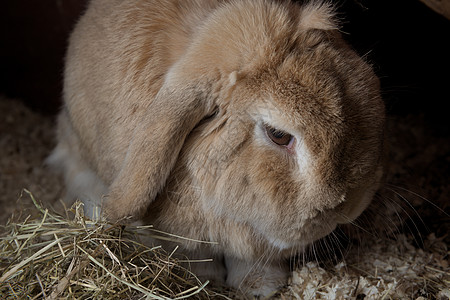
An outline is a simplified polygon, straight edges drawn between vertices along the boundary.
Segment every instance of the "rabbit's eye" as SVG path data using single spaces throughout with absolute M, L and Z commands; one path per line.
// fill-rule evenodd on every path
M 265 128 L 266 133 L 269 138 L 276 144 L 282 146 L 286 146 L 290 144 L 293 139 L 293 136 L 285 132 L 271 127 L 266 125 Z

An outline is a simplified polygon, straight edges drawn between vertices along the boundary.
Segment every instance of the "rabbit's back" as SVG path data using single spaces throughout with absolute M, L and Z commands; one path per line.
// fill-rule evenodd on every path
M 174 1 L 154 0 L 129 1 L 117 0 L 94 0 L 78 23 L 71 37 L 66 60 L 64 91 L 65 106 L 75 133 L 79 136 L 85 159 L 91 164 L 106 183 L 111 183 L 120 166 L 115 162 L 123 160 L 129 144 L 128 140 L 132 135 L 137 123 L 143 114 L 151 114 L 148 107 L 162 85 L 168 69 L 186 50 L 193 32 L 216 2 L 212 0 L 199 1 L 195 0 Z

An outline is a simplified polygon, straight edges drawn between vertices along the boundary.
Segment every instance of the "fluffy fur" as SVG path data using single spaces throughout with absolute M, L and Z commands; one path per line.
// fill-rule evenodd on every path
M 106 217 L 114 219 L 130 216 L 176 234 L 199 240 L 214 241 L 218 244 L 202 244 L 185 241 L 182 248 L 196 256 L 214 257 L 215 261 L 200 268 L 205 276 L 224 281 L 252 295 L 267 295 L 286 283 L 289 272 L 286 262 L 290 255 L 331 232 L 337 224 L 350 222 L 365 209 L 379 185 L 382 169 L 384 107 L 380 98 L 378 80 L 367 63 L 346 45 L 338 32 L 330 5 L 314 2 L 300 6 L 287 1 L 263 0 L 93 0 L 73 32 L 67 54 L 64 88 L 64 106 L 59 118 L 58 145 L 49 160 L 63 170 L 71 198 L 78 197 L 103 206 Z M 267 135 L 267 125 L 294 136 L 290 147 L 274 144 Z

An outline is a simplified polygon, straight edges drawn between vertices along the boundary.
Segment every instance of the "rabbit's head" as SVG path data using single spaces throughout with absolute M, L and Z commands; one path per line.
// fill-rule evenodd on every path
M 181 181 L 183 176 L 189 176 L 201 193 L 199 200 L 207 213 L 240 223 L 248 224 L 272 243 L 282 248 L 300 244 L 305 245 L 331 232 L 337 224 L 350 222 L 366 208 L 379 185 L 382 172 L 382 156 L 384 108 L 379 92 L 379 83 L 370 66 L 345 44 L 330 17 L 329 7 L 321 6 L 288 12 L 273 4 L 269 10 L 257 9 L 261 4 L 242 1 L 235 5 L 235 10 L 218 9 L 213 18 L 202 27 L 187 52 L 171 69 L 160 92 L 162 111 L 171 110 L 162 123 L 176 129 L 161 138 L 158 130 L 147 131 L 142 138 L 150 141 L 164 138 L 160 145 L 173 163 L 166 163 L 167 173 Z M 252 4 L 253 19 L 245 16 Z M 121 214 L 120 207 L 116 207 L 117 214 Z
M 196 187 L 201 190 L 202 207 L 209 213 L 240 223 L 248 224 L 273 243 L 283 248 L 300 243 L 305 245 L 331 232 L 337 224 L 350 222 L 366 208 L 379 185 L 382 172 L 383 116 L 383 105 L 379 95 L 378 81 L 368 66 L 349 49 L 341 45 L 338 37 L 322 32 L 311 32 L 306 36 L 314 41 L 303 40 L 284 53 L 278 52 L 276 58 L 269 62 L 266 53 L 255 59 L 250 69 L 244 69 L 230 75 L 226 93 L 218 96 L 216 112 L 202 120 L 188 136 L 181 152 L 180 165 L 187 167 L 182 176 L 191 176 Z M 182 170 L 176 168 L 173 177 Z

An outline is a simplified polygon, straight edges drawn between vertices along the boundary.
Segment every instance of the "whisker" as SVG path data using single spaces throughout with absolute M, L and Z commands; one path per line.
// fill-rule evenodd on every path
M 416 237 L 416 235 L 407 223 L 405 224 L 409 230 L 411 234 L 413 234 L 415 242 L 419 245 L 423 245 L 424 242 L 422 238 L 421 231 L 412 217 L 402 206 L 394 201 L 392 202 L 396 204 L 401 208 L 404 213 L 405 213 L 407 217 L 412 223 L 415 229 L 415 231 L 420 239 L 420 244 Z M 398 196 L 401 200 L 409 206 L 418 218 L 424 227 L 427 232 L 428 232 L 432 231 L 430 229 L 424 221 L 421 216 L 415 208 L 406 197 L 405 197 L 396 191 L 392 189 L 390 189 L 394 194 Z
M 319 258 L 317 254 L 316 243 L 313 243 L 312 245 L 312 249 L 315 261 L 318 266 L 319 264 Z
M 403 224 L 404 222 L 404 217 L 403 219 L 399 213 L 398 208 L 398 207 L 404 212 L 406 213 L 405 209 L 398 203 L 393 199 L 389 197 L 387 197 L 383 199 L 383 204 L 386 208 L 387 209 L 391 209 L 391 211 L 394 211 L 395 215 L 400 223 Z M 395 236 L 396 231 L 397 233 L 401 232 L 400 228 L 399 228 L 394 220 L 391 219 L 387 213 L 383 214 L 380 212 L 378 212 L 384 219 L 389 221 L 391 225 L 395 228 L 395 230 L 393 229 L 389 226 L 385 226 L 386 229 L 390 229 L 391 235 L 391 236 Z
M 404 207 L 399 203 L 393 199 L 391 198 L 386 198 L 391 201 L 389 202 L 391 203 L 401 210 L 406 216 L 408 220 L 411 220 L 414 224 L 415 229 L 416 227 L 417 232 L 420 232 L 412 217 Z M 423 220 L 418 212 L 406 198 L 400 194 L 394 191 L 391 192 L 394 192 L 404 203 L 405 201 L 419 219 L 426 229 L 426 230 L 430 230 L 429 229 L 426 224 Z M 404 218 L 402 218 L 398 213 L 398 211 L 395 207 L 394 210 L 396 213 L 400 221 L 404 222 Z
M 431 205 L 438 210 L 450 218 L 450 214 L 446 212 L 432 201 L 421 195 L 411 190 L 404 188 L 403 187 L 390 184 L 388 185 L 392 187 L 392 188 L 389 189 L 395 193 L 396 193 L 394 189 L 395 188 L 411 194 L 420 199 L 421 199 Z
M 305 246 L 301 247 L 303 248 L 302 251 L 302 266 L 303 268 L 306 264 L 306 251 L 308 251 L 310 250 L 305 247 Z
M 329 235 L 322 239 L 323 240 L 319 243 L 324 247 L 321 248 L 324 248 L 326 259 L 332 262 L 333 262 L 337 259 L 337 255 L 335 253 L 336 248 L 340 251 L 340 247 L 333 247 L 335 242 L 339 242 L 333 238 L 335 238 L 335 236 L 332 231 Z
M 355 220 L 352 220 L 347 216 L 346 215 L 339 212 L 336 212 L 339 216 L 345 219 L 346 219 L 347 223 L 352 225 L 366 233 L 372 236 L 372 237 L 376 237 L 373 233 L 369 231 L 365 228 L 356 223 Z
M 419 219 L 424 226 L 426 227 L 426 225 L 422 218 L 415 208 L 408 199 L 398 192 L 393 189 L 388 189 L 396 195 L 407 204 L 412 209 Z M 409 215 L 408 213 L 408 217 L 410 217 Z

